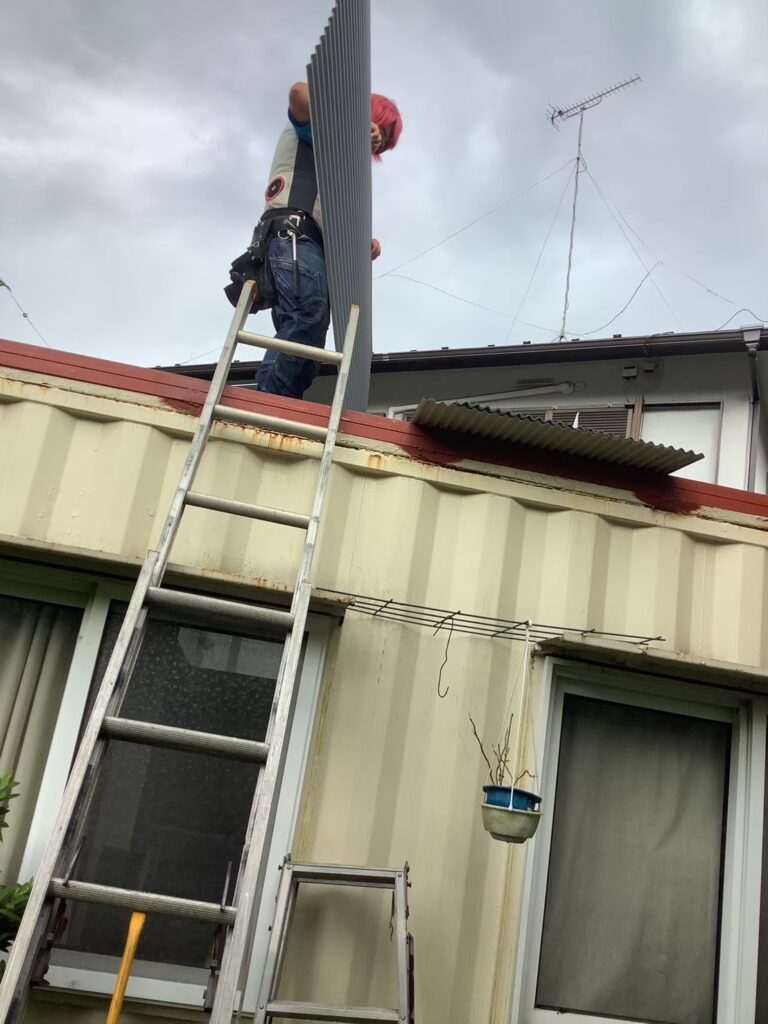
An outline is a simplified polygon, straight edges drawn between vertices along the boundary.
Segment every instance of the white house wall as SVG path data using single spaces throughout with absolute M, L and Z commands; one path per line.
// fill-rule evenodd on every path
M 569 382 L 577 387 L 573 393 L 520 397 L 519 408 L 546 408 L 553 405 L 564 409 L 600 405 L 629 405 L 641 394 L 647 403 L 681 403 L 722 402 L 721 433 L 716 483 L 737 488 L 745 488 L 750 417 L 750 393 L 748 357 L 743 355 L 675 356 L 643 361 L 634 359 L 572 362 L 518 366 L 373 374 L 371 383 L 370 411 L 386 413 L 389 408 L 417 403 L 423 397 L 447 400 L 502 393 L 518 388 L 540 387 L 542 381 Z M 309 397 L 316 401 L 330 401 L 329 378 L 318 378 Z M 638 367 L 637 379 L 628 380 L 621 375 L 625 366 Z M 757 491 L 765 491 L 765 472 L 760 472 L 757 481 Z

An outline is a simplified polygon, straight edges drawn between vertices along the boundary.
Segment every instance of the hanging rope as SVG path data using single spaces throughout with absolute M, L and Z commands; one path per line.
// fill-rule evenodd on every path
M 440 699 L 444 699 L 447 695 L 449 691 L 449 687 L 446 687 L 445 691 L 441 691 L 441 684 L 443 672 L 448 660 L 448 654 L 451 640 L 453 633 L 453 618 L 451 615 L 450 620 L 449 631 L 445 647 L 444 658 L 439 670 L 437 685 L 437 694 Z
M 533 774 L 526 769 L 515 779 L 515 784 L 526 776 L 530 778 L 533 783 L 538 779 L 538 762 L 535 732 L 532 715 L 532 698 L 529 686 L 524 692 L 524 705 L 520 732 L 522 736 L 524 726 L 527 721 L 528 728 L 531 738 L 531 743 L 533 750 Z M 526 679 L 529 669 L 529 662 L 526 666 Z

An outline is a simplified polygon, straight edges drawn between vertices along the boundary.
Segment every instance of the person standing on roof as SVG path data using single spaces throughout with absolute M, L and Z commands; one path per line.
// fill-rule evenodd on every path
M 322 234 L 322 220 L 314 158 L 308 85 L 302 82 L 292 85 L 289 94 L 289 122 L 278 141 L 265 194 L 266 208 L 256 230 L 266 232 L 266 257 L 274 282 L 272 313 L 277 338 L 324 348 L 330 319 L 330 308 Z M 258 391 L 301 399 L 319 370 L 316 362 L 267 350 L 257 376 Z M 381 95 L 373 94 L 371 98 L 371 151 L 374 159 L 380 160 L 383 153 L 396 147 L 402 128 L 402 120 L 395 102 Z M 371 244 L 371 258 L 376 259 L 381 251 L 380 243 L 374 238 Z

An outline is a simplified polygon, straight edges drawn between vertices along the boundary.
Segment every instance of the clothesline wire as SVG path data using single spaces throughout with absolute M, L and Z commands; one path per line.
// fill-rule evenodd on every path
M 553 638 L 568 633 L 598 636 L 642 645 L 665 639 L 660 636 L 645 636 L 579 627 L 538 623 L 528 620 L 510 620 L 464 612 L 413 604 L 325 588 L 321 588 L 317 593 L 330 595 L 348 602 L 348 608 L 363 614 L 430 628 L 435 635 L 440 629 L 448 629 L 457 633 L 466 633 L 491 638 L 518 639 L 522 636 L 538 634 L 540 639 Z

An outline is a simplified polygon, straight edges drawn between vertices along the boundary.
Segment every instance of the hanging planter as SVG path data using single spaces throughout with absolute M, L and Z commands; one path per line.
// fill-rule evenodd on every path
M 470 714 L 470 722 L 483 759 L 487 765 L 490 782 L 482 787 L 484 796 L 481 806 L 483 825 L 492 838 L 502 842 L 523 843 L 534 835 L 542 815 L 538 807 L 542 798 L 534 793 L 517 787 L 517 783 L 526 776 L 535 781 L 536 775 L 526 769 L 516 775 L 520 732 L 519 728 L 513 744 L 513 715 L 512 707 L 520 674 L 523 669 L 520 705 L 530 714 L 527 686 L 529 642 L 527 637 L 515 684 L 496 744 L 490 745 L 490 757 Z
M 484 785 L 483 790 L 485 797 L 481 806 L 483 825 L 492 838 L 502 842 L 523 843 L 534 835 L 542 815 L 537 809 L 542 797 L 528 791 L 508 786 L 492 785 Z

